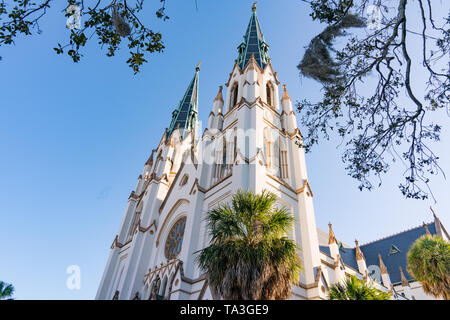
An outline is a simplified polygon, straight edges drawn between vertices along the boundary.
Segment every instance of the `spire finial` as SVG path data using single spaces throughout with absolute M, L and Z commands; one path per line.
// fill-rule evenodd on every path
M 378 254 L 380 267 L 381 273 L 382 274 L 387 274 L 387 269 L 382 259 L 381 254 Z
M 288 99 L 286 100 L 290 100 L 290 97 L 287 91 L 286 86 L 287 85 L 283 84 L 283 90 L 282 101 Z
M 198 65 L 197 63 L 196 71 L 199 71 L 200 69 L 201 61 L 199 61 Z
M 255 12 L 256 12 L 257 8 L 256 6 L 257 2 L 258 1 L 255 1 L 252 6 L 252 11 Z
M 336 239 L 332 229 L 332 227 L 331 223 L 328 224 L 329 228 L 329 239 L 328 243 L 329 245 L 335 243 L 336 243 Z

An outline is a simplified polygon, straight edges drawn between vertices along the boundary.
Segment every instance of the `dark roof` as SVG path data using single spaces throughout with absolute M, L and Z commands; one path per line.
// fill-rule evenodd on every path
M 409 281 L 414 279 L 407 271 L 407 261 L 406 256 L 409 249 L 414 242 L 420 237 L 427 233 L 423 225 L 415 228 L 363 245 L 359 246 L 365 257 L 367 266 L 374 265 L 379 266 L 379 259 L 378 254 L 380 254 L 387 269 L 392 283 L 394 284 L 401 283 L 401 277 L 399 267 L 402 267 L 404 274 Z M 436 234 L 435 222 L 427 224 L 429 232 L 433 235 Z M 393 245 L 401 251 L 393 254 L 389 254 L 391 250 Z
M 357 266 L 355 249 L 353 248 L 349 248 L 339 247 L 339 252 L 344 263 L 346 265 L 356 270 L 358 270 L 358 266 Z M 330 256 L 330 253 L 329 246 L 319 246 L 319 250 L 324 253 L 325 253 Z
M 265 41 L 260 26 L 256 13 L 256 7 L 252 7 L 252 14 L 245 34 L 242 42 L 238 48 L 239 52 L 238 63 L 241 69 L 244 69 L 250 59 L 253 54 L 255 59 L 261 68 L 264 69 L 268 62 L 268 46 Z
M 198 91 L 199 67 L 197 67 L 195 74 L 188 87 L 185 93 L 176 110 L 173 111 L 172 115 L 172 119 L 171 123 L 169 127 L 166 131 L 167 133 L 166 138 L 170 137 L 174 130 L 178 129 L 178 128 L 182 130 L 182 136 L 184 137 L 190 132 L 195 129 L 195 125 L 197 120 L 198 106 Z
M 379 259 L 378 254 L 380 254 L 387 269 L 390 277 L 391 283 L 396 284 L 401 282 L 401 277 L 399 267 L 402 267 L 404 274 L 409 281 L 414 280 L 414 279 L 407 271 L 407 264 L 406 255 L 411 245 L 420 237 L 427 233 L 423 225 L 415 228 L 359 246 L 364 255 L 367 267 L 374 265 L 379 266 Z M 339 250 L 344 264 L 354 269 L 358 270 L 356 259 L 356 255 L 355 248 L 340 248 Z M 427 224 L 428 229 L 432 235 L 436 234 L 435 222 L 432 222 Z M 330 256 L 329 246 L 320 246 L 320 251 Z M 399 252 L 392 254 L 393 250 L 391 251 L 392 245 L 399 250 Z

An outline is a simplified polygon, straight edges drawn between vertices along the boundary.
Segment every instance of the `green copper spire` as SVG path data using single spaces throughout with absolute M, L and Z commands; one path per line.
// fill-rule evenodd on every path
M 268 55 L 268 49 L 269 47 L 265 41 L 259 23 L 256 13 L 256 1 L 252 7 L 252 13 L 248 27 L 243 39 L 242 43 L 238 46 L 239 56 L 237 62 L 241 69 L 244 69 L 253 54 L 256 60 L 263 70 L 268 63 L 269 56 Z
M 166 138 L 168 139 L 176 129 L 180 129 L 183 138 L 187 136 L 191 132 L 195 132 L 196 127 L 197 123 L 198 105 L 198 88 L 199 80 L 200 62 L 196 68 L 196 72 L 187 89 L 182 100 L 180 102 L 176 110 L 173 111 L 172 116 L 172 120 L 170 125 L 166 132 L 167 133 Z

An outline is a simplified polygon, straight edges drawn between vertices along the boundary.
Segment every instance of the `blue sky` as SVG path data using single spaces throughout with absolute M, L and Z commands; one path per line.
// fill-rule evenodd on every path
M 247 27 L 252 1 L 212 1 L 198 0 L 198 12 L 193 1 L 168 0 L 167 12 L 171 19 L 165 22 L 155 19 L 153 12 L 157 9 L 158 1 L 148 2 L 143 21 L 162 33 L 166 48 L 163 53 L 152 55 L 140 74 L 134 75 L 125 63 L 128 51 L 124 48 L 114 58 L 107 58 L 94 41 L 84 50 L 85 57 L 76 65 L 69 58 L 56 55 L 52 48 L 67 38 L 66 20 L 59 7 L 51 9 L 41 24 L 43 34 L 17 40 L 15 46 L 1 48 L 0 80 L 0 213 L 2 254 L 0 261 L 0 280 L 15 284 L 17 299 L 93 299 L 109 254 L 109 248 L 118 230 L 128 197 L 145 162 L 170 122 L 171 115 L 192 77 L 196 64 L 201 61 L 199 106 L 200 120 L 206 122 L 219 86 L 227 81 L 237 55 L 237 48 Z M 351 245 L 356 237 L 362 244 L 433 220 L 428 206 L 433 205 L 445 226 L 450 229 L 450 185 L 441 175 L 434 178 L 431 185 L 437 201 L 405 200 L 397 189 L 403 169 L 399 163 L 383 178 L 383 186 L 371 192 L 359 192 L 356 181 L 348 177 L 340 160 L 342 149 L 336 149 L 338 140 L 323 143 L 307 156 L 309 179 L 314 195 L 315 214 L 318 226 L 327 231 L 327 223 L 331 220 L 336 236 Z M 281 82 L 286 84 L 293 101 L 305 98 L 316 99 L 320 97 L 320 86 L 312 80 L 300 79 L 296 67 L 309 41 L 323 27 L 309 18 L 309 7 L 299 0 L 266 1 L 258 3 L 258 15 L 274 67 Z M 434 116 L 444 126 L 440 143 L 433 145 L 444 171 L 450 175 L 449 118 L 442 114 Z M 66 286 L 66 267 L 77 264 L 81 269 L 81 290 L 69 290 Z

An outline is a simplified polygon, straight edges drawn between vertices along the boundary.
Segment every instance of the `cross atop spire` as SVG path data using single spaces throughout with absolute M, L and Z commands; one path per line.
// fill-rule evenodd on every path
M 166 132 L 167 133 L 166 138 L 168 139 L 176 129 L 182 130 L 182 138 L 186 137 L 190 132 L 194 131 L 197 123 L 198 105 L 198 89 L 199 81 L 200 61 L 196 68 L 195 74 L 188 87 L 185 93 L 176 110 L 173 111 L 172 116 L 172 120 L 170 125 Z
M 267 64 L 269 59 L 268 52 L 269 47 L 265 41 L 260 26 L 256 13 L 256 1 L 252 7 L 252 13 L 251 18 L 242 42 L 238 47 L 239 55 L 237 62 L 241 69 L 243 70 L 254 53 L 255 59 L 261 68 L 264 69 Z

